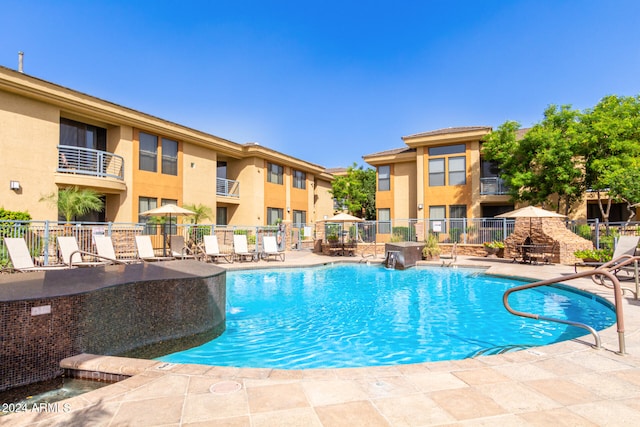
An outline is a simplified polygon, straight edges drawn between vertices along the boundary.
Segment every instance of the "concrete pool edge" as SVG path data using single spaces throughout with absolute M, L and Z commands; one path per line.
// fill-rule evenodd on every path
M 154 426 L 153 414 L 132 410 L 140 404 L 168 403 L 166 422 L 244 421 L 249 426 L 249 420 L 278 420 L 302 416 L 318 425 L 330 425 L 328 414 L 340 411 L 343 416 L 374 417 L 386 421 L 386 425 L 403 425 L 397 411 L 419 413 L 433 425 L 476 420 L 497 423 L 515 422 L 522 424 L 531 419 L 547 420 L 560 416 L 583 423 L 600 424 L 640 420 L 640 409 L 636 402 L 640 392 L 640 315 L 633 310 L 634 303 L 625 297 L 625 315 L 628 319 L 628 356 L 614 354 L 617 341 L 615 326 L 601 331 L 605 350 L 593 350 L 588 342 L 578 339 L 522 351 L 449 362 L 434 362 L 388 367 L 328 369 L 299 371 L 242 368 L 226 368 L 197 365 L 174 365 L 159 369 L 163 362 L 145 361 L 152 363 L 129 379 L 69 400 L 72 410 L 71 414 L 14 414 L 3 419 L 25 423 L 51 419 L 61 423 L 81 419 L 83 415 L 118 422 L 134 421 Z M 524 276 L 532 280 L 557 276 L 570 267 L 555 265 L 555 271 L 506 264 L 495 266 L 493 262 L 475 258 L 468 265 L 489 267 L 487 271 L 507 276 Z M 213 400 L 208 388 L 220 380 L 239 380 L 244 387 L 232 397 L 239 407 L 221 409 Z M 572 284 L 576 288 L 600 295 L 611 302 L 610 292 L 585 281 Z M 255 400 L 267 392 L 277 396 L 279 408 L 267 410 Z M 551 398 L 554 390 L 561 390 L 568 384 L 576 398 Z M 459 406 L 474 406 L 466 415 L 447 405 L 444 396 Z M 116 369 L 125 369 L 129 363 L 141 363 L 136 359 L 117 358 L 111 362 L 124 365 Z M 299 398 L 300 389 L 307 398 L 302 404 Z M 201 405 L 204 401 L 212 409 L 207 412 Z M 551 391 L 541 388 L 552 383 Z M 489 414 L 488 407 L 496 409 Z M 291 398 L 297 403 L 287 403 Z M 168 383 L 170 388 L 161 390 Z

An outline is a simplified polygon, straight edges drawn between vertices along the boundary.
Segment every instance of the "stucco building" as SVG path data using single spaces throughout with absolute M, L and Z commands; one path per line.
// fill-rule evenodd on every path
M 82 220 L 121 222 L 139 222 L 141 212 L 167 203 L 186 204 L 201 204 L 215 211 L 215 223 L 223 225 L 271 225 L 278 219 L 298 224 L 312 223 L 333 213 L 333 202 L 330 194 L 332 175 L 322 166 L 275 151 L 255 143 L 240 144 L 119 105 L 0 66 L 0 206 L 12 211 L 28 211 L 35 220 L 57 220 L 58 212 L 40 199 L 70 185 L 94 189 L 104 197 L 105 210 Z

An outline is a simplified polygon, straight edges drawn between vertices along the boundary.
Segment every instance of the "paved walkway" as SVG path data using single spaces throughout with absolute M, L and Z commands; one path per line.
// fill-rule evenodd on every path
M 465 426 L 609 426 L 640 425 L 640 304 L 627 295 L 624 300 L 627 356 L 618 355 L 618 337 L 615 326 L 601 332 L 604 349 L 592 349 L 593 337 L 528 350 L 467 360 L 371 368 L 310 370 L 241 369 L 193 365 L 169 364 L 145 360 L 83 355 L 66 362 L 78 368 L 136 375 L 128 379 L 59 403 L 48 412 L 11 414 L 0 418 L 0 425 L 77 426 L 416 426 L 446 425 Z M 549 278 L 572 273 L 574 268 L 565 266 L 530 266 L 480 258 L 459 257 L 458 265 L 487 265 L 491 273 L 534 278 Z M 287 265 L 306 265 L 343 260 L 301 252 L 287 254 Z M 612 300 L 612 291 L 593 285 L 590 280 L 580 279 L 569 283 L 579 288 L 586 289 Z M 250 266 L 261 266 L 268 263 L 261 261 Z M 273 261 L 268 265 L 283 265 Z M 227 268 L 239 268 L 238 263 Z

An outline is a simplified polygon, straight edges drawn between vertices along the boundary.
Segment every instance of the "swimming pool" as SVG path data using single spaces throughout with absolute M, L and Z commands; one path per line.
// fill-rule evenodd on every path
M 159 358 L 164 362 L 191 363 L 224 366 L 294 369 L 376 366 L 459 359 L 548 344 L 585 335 L 582 329 L 556 323 L 521 318 L 508 313 L 502 303 L 502 294 L 508 289 L 524 282 L 481 274 L 479 270 L 456 268 L 415 268 L 401 271 L 375 266 L 347 264 L 309 268 L 233 271 L 227 272 L 227 329 L 220 337 L 201 346 Z M 513 308 L 588 324 L 598 331 L 615 323 L 615 313 L 611 304 L 601 298 L 561 286 L 537 288 L 516 293 L 509 299 Z

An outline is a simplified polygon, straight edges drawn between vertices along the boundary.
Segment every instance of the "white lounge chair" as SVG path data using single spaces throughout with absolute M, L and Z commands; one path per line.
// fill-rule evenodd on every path
M 87 252 L 87 251 L 80 250 L 76 238 L 73 236 L 58 236 L 57 240 L 61 256 L 64 263 L 70 267 L 74 266 L 83 267 L 88 267 L 101 266 L 114 263 L 117 261 L 105 258 L 96 253 Z M 101 261 L 85 261 L 82 255 L 99 259 Z
M 69 269 L 70 267 L 66 265 L 58 265 L 36 266 L 29 251 L 29 249 L 24 238 L 11 238 L 5 237 L 4 242 L 8 252 L 13 270 L 20 272 L 38 271 L 59 270 Z
M 177 235 L 172 235 L 170 238 L 170 244 L 171 254 L 174 258 L 181 259 L 194 259 L 195 255 L 191 249 L 185 244 L 185 240 L 183 236 Z
M 234 257 L 241 261 L 257 261 L 258 259 L 256 252 L 249 252 L 248 248 L 247 239 L 247 235 L 234 235 Z
M 280 259 L 281 261 L 285 262 L 285 254 L 283 251 L 279 251 L 278 248 L 276 238 L 275 236 L 263 236 L 263 251 L 261 256 L 264 260 L 268 260 L 271 256 L 276 260 Z
M 103 258 L 111 260 L 117 263 L 127 264 L 139 262 L 139 259 L 123 259 L 117 258 L 111 237 L 102 235 L 95 235 L 94 240 L 97 254 Z
M 213 235 L 204 235 L 203 238 L 204 244 L 204 248 L 201 248 L 205 261 L 211 261 L 216 262 L 220 259 L 223 259 L 229 263 L 233 262 L 233 254 L 224 254 L 220 252 L 219 247 L 217 236 Z
M 135 235 L 135 240 L 138 257 L 144 261 L 154 262 L 155 261 L 160 261 L 173 260 L 173 257 L 160 256 L 156 256 L 153 247 L 150 236 L 148 235 Z
M 616 274 L 615 264 L 620 261 L 615 261 L 622 256 L 634 256 L 638 245 L 640 242 L 640 236 L 620 236 L 618 240 L 612 256 L 611 261 L 606 262 L 582 262 L 574 264 L 574 269 L 577 273 L 577 268 L 583 266 L 597 268 L 605 265 L 610 269 L 614 270 L 614 274 Z

